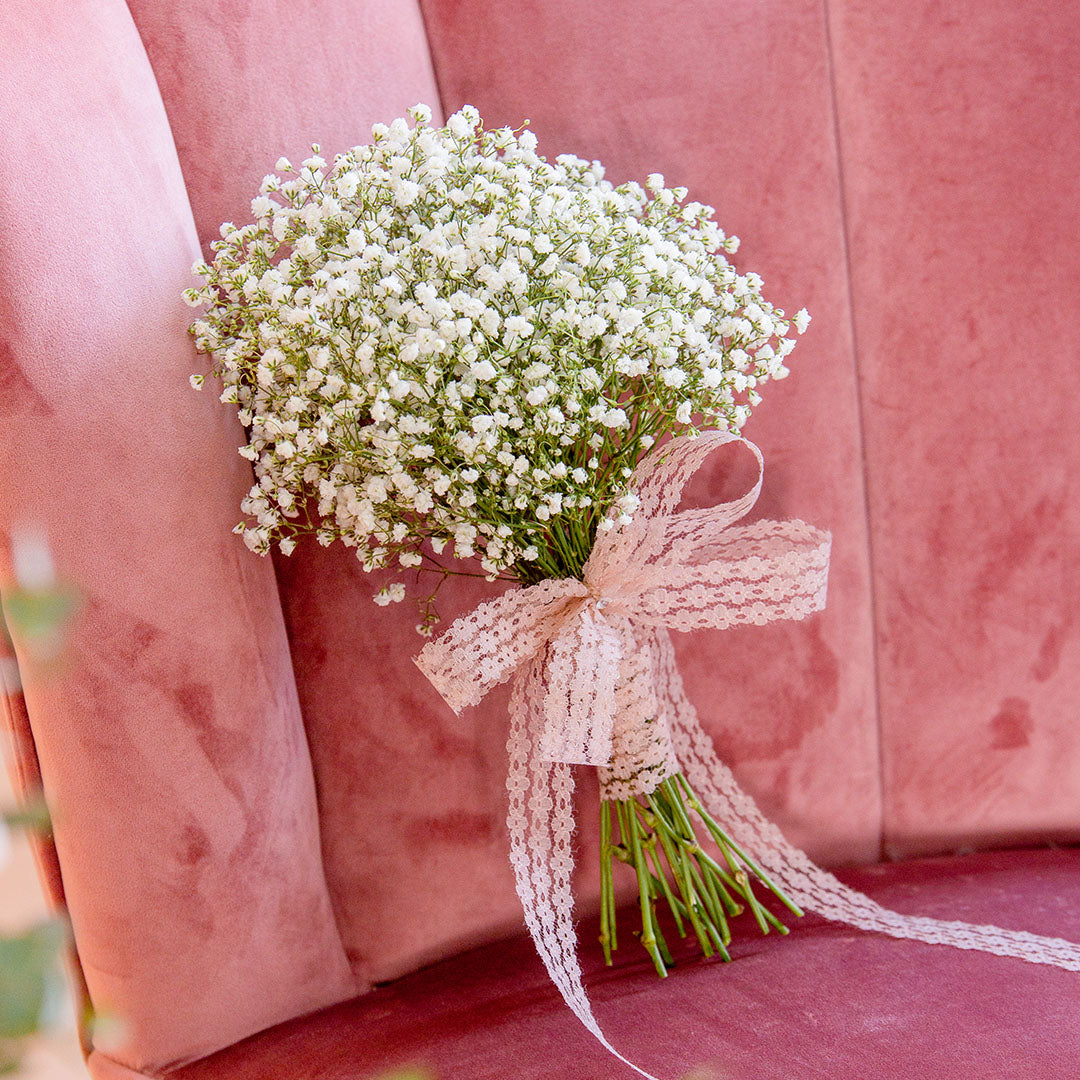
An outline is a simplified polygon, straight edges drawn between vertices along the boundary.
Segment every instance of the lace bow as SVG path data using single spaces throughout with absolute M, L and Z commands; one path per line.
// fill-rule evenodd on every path
M 757 446 L 729 432 L 675 438 L 640 462 L 630 482 L 641 503 L 631 522 L 599 532 L 581 579 L 550 580 L 508 591 L 460 618 L 422 650 L 415 662 L 455 712 L 478 702 L 494 687 L 512 678 L 508 774 L 510 857 L 528 928 L 551 977 L 573 1012 L 607 1049 L 648 1080 L 656 1080 L 613 1049 L 595 1020 L 582 981 L 572 917 L 573 764 L 599 765 L 602 796 L 614 800 L 647 793 L 680 768 L 707 808 L 794 902 L 827 918 L 898 937 L 979 950 L 1080 971 L 1080 945 L 1024 932 L 896 914 L 842 883 L 785 840 L 722 764 L 685 693 L 668 631 L 803 618 L 825 606 L 830 534 L 797 520 L 736 525 L 755 504 L 762 487 L 763 459 Z M 758 461 L 758 480 L 743 497 L 711 507 L 675 512 L 686 484 L 712 451 L 734 441 L 747 446 Z
M 619 702 L 620 685 L 645 628 L 689 629 L 802 618 L 825 605 L 830 536 L 800 521 L 766 522 L 730 529 L 752 508 L 761 490 L 762 460 L 759 448 L 730 433 L 714 432 L 695 438 L 679 437 L 641 463 L 631 482 L 641 504 L 633 521 L 599 533 L 580 580 L 567 578 L 509 591 L 460 620 L 423 650 L 415 662 L 456 712 L 481 700 L 494 686 L 524 672 L 526 698 L 538 703 L 543 719 L 538 750 L 543 761 L 606 766 L 612 763 L 614 719 L 618 711 L 622 728 L 641 728 L 655 716 L 656 702 L 650 693 Z M 673 514 L 687 481 L 712 450 L 732 441 L 745 442 L 758 460 L 758 481 L 745 496 L 723 505 Z

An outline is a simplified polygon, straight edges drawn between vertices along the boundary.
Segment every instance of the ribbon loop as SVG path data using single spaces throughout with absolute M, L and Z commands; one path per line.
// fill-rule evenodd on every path
M 652 453 L 640 463 L 633 477 L 633 487 L 640 500 L 640 509 L 648 517 L 669 517 L 675 512 L 688 481 L 699 469 L 712 451 L 733 442 L 744 444 L 754 455 L 758 465 L 758 479 L 748 492 L 735 500 L 708 508 L 707 513 L 723 526 L 746 515 L 757 501 L 763 482 L 763 455 L 755 444 L 730 431 L 713 431 L 694 436 L 679 436 Z
M 458 619 L 445 631 L 426 645 L 414 661 L 455 713 L 482 700 L 491 689 L 507 680 L 524 664 L 544 649 L 573 614 L 572 601 L 590 594 L 584 584 L 573 579 L 545 580 L 531 587 L 509 590 Z

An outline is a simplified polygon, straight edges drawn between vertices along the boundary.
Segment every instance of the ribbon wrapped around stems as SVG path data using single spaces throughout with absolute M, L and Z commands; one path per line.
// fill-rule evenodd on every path
M 763 459 L 756 445 L 727 431 L 676 438 L 641 461 L 630 482 L 641 503 L 631 523 L 599 531 L 581 580 L 569 578 L 513 589 L 460 618 L 422 650 L 415 662 L 455 712 L 478 702 L 495 686 L 512 678 L 508 775 L 510 856 L 527 925 L 551 978 L 576 1016 L 610 1051 L 643 1076 L 656 1080 L 616 1052 L 595 1021 L 582 981 L 572 917 L 573 764 L 598 766 L 603 799 L 626 799 L 652 792 L 663 780 L 681 770 L 709 812 L 798 905 L 832 920 L 898 937 L 977 950 L 1080 971 L 1080 945 L 1027 933 L 894 913 L 842 883 L 785 840 L 720 761 L 683 688 L 668 631 L 804 618 L 825 606 L 830 534 L 797 520 L 736 525 L 755 504 L 762 487 Z M 686 483 L 713 450 L 736 441 L 749 448 L 759 464 L 756 484 L 738 500 L 676 513 Z

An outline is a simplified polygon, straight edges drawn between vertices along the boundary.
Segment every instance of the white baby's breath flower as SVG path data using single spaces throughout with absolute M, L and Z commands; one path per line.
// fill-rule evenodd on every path
M 763 297 L 760 275 L 736 272 L 727 259 L 739 245 L 711 220 L 712 212 L 654 173 L 642 184 L 612 185 L 600 164 L 569 155 L 545 162 L 529 130 L 483 130 L 477 110 L 467 105 L 434 129 L 429 108 L 417 104 L 404 119 L 372 126 L 372 143 L 327 159 L 316 145 L 298 170 L 282 157 L 251 202 L 252 222 L 223 224 L 212 262 L 194 264 L 202 287 L 185 291 L 184 301 L 206 310 L 191 328 L 198 348 L 211 354 L 222 392 L 249 432 L 241 453 L 252 464 L 257 484 L 243 500 L 240 535 L 255 552 L 292 551 L 298 535 L 311 530 L 324 547 L 337 539 L 353 548 L 366 571 L 395 565 L 423 569 L 420 545 L 478 560 L 483 574 L 527 581 L 581 572 L 567 561 L 569 548 L 543 540 L 556 518 L 584 556 L 593 535 L 632 518 L 631 469 L 658 439 L 673 431 L 742 427 L 765 381 L 787 376 L 785 361 L 810 318 L 803 309 L 790 321 Z M 380 605 L 400 601 L 406 587 L 400 581 L 375 593 Z M 430 608 L 419 625 L 431 631 Z

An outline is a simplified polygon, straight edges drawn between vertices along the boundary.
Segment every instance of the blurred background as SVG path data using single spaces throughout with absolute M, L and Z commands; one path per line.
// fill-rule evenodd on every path
M 13 744 L 4 741 L 4 766 L 0 780 L 0 1075 L 46 1080 L 86 1076 L 79 1045 L 77 999 L 63 963 L 70 935 L 67 921 L 51 911 L 36 870 L 34 836 L 47 834 L 51 825 L 42 799 L 33 794 L 35 785 L 30 782 L 23 800 L 17 801 L 13 781 L 17 773 Z M 58 580 L 45 532 L 22 522 L 13 532 L 10 543 L 14 578 L 0 610 L 0 686 L 9 699 L 32 680 L 47 681 L 63 674 L 68 654 L 68 632 L 78 613 L 78 593 Z M 21 669 L 16 663 L 9 629 L 21 643 Z
M 85 1080 L 86 1076 L 78 1043 L 76 1013 L 70 988 L 60 957 L 55 957 L 52 965 L 55 975 L 40 1018 L 44 1028 L 24 1042 L 22 1064 L 6 1074 L 25 1080 Z M 31 844 L 22 829 L 10 828 L 5 824 L 0 839 L 0 935 L 8 941 L 21 939 L 26 932 L 47 922 L 50 915 L 37 878 Z M 15 799 L 6 767 L 0 776 L 0 807 L 7 809 L 15 806 Z M 16 962 L 13 958 L 0 973 L 0 987 L 17 992 L 12 979 Z M 0 1013 L 6 1018 L 13 1015 L 14 1003 L 9 1000 L 0 1004 Z

